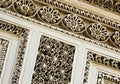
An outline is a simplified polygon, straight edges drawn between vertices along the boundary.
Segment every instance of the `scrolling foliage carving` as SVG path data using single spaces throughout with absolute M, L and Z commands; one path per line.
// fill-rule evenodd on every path
M 6 55 L 9 42 L 10 41 L 0 38 L 0 78 L 1 76 L 3 67 Z
M 20 38 L 19 37 L 20 41 L 18 51 L 16 60 L 15 65 L 13 72 L 12 81 L 11 79 L 11 84 L 18 84 L 19 79 L 22 67 L 24 57 L 26 46 L 28 36 L 29 30 L 25 29 L 15 25 L 9 23 L 4 21 L 0 20 L 0 29 L 9 33 L 14 34 L 19 36 Z
M 31 84 L 66 84 L 70 83 L 71 79 L 71 75 L 73 66 L 72 67 L 74 55 L 75 49 L 75 47 L 71 45 L 64 43 L 55 39 L 50 38 L 46 36 L 42 36 L 41 38 L 39 47 L 35 65 L 34 70 L 33 77 L 32 75 L 32 80 Z

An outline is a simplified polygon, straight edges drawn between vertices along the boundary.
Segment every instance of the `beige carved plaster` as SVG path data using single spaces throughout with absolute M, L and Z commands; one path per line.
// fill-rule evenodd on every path
M 46 36 L 42 35 L 40 40 L 40 44 L 38 50 L 38 52 L 35 65 L 34 67 L 34 71 L 32 77 L 31 84 L 69 84 L 71 81 L 71 77 L 73 65 L 73 61 L 75 52 L 75 47 L 71 45 L 60 41 Z
M 83 84 L 87 84 L 88 80 L 88 77 L 90 65 L 91 60 L 93 62 L 95 62 L 101 65 L 108 66 L 115 69 L 120 70 L 120 60 L 117 60 L 113 58 L 103 56 L 93 52 L 89 51 L 87 53 L 87 59 L 85 69 L 84 77 Z M 97 83 L 97 84 L 101 84 L 102 83 Z M 99 82 L 99 80 L 97 81 Z M 120 81 L 116 81 L 118 82 Z M 116 83 L 118 84 L 120 83 Z
M 1 11 L 23 18 L 28 20 L 48 27 L 62 32 L 73 36 L 79 38 L 96 44 L 119 52 L 120 44 L 120 39 L 119 41 L 120 36 L 119 33 L 120 23 L 116 22 L 98 15 L 92 13 L 87 11 L 82 10 L 67 4 L 63 3 L 59 1 L 45 0 L 29 0 L 31 1 L 25 0 L 18 0 L 16 1 L 10 1 L 14 4 L 9 5 L 6 9 L 6 6 L 4 7 L 1 6 Z M 44 23 L 40 22 L 42 21 L 46 23 Z M 57 27 L 54 27 L 55 25 Z M 38 4 L 35 3 L 37 2 Z M 53 24 L 54 26 L 52 26 Z M 17 6 L 19 7 L 16 7 Z
M 0 78 L 2 73 L 4 62 L 5 60 L 8 47 L 9 41 L 2 38 L 0 38 Z
M 109 10 L 113 12 L 119 13 L 120 15 L 120 1 L 118 0 L 79 0 L 77 1 L 82 1 L 91 3 L 92 6 L 93 4 L 100 7 L 100 8 L 104 8 Z
M 7 22 L 0 20 L 0 29 L 9 33 L 16 35 L 20 37 L 19 40 L 20 38 L 19 48 L 18 46 L 18 51 L 16 59 L 15 66 L 13 72 L 12 81 L 11 79 L 11 84 L 18 84 L 19 79 L 20 75 L 23 62 L 25 52 L 27 40 L 28 36 L 29 30 L 28 30 L 24 28 L 22 28 L 13 24 L 11 24 Z
M 103 81 L 104 83 L 105 84 L 120 84 L 120 77 L 119 77 L 112 75 L 109 73 L 99 71 L 98 74 L 97 84 L 102 84 Z

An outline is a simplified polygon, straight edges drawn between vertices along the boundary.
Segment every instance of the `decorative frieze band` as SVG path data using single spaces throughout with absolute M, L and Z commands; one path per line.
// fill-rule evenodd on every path
M 0 78 L 2 73 L 4 62 L 5 60 L 8 47 L 9 41 L 2 38 L 0 38 Z
M 81 36 L 85 37 L 86 40 L 87 38 L 95 40 L 100 44 L 102 43 L 106 45 L 103 46 L 110 45 L 107 47 L 112 46 L 118 48 L 120 48 L 120 37 L 119 33 L 120 33 L 119 29 L 120 27 L 120 23 L 115 22 L 97 15 L 95 15 L 86 11 L 79 9 L 78 9 L 67 4 L 63 3 L 59 1 L 49 0 L 34 0 L 36 1 L 28 0 L 18 0 L 14 1 L 10 0 L 5 2 L 4 0 L 2 0 L 1 2 L 0 0 L 1 5 L 0 6 L 2 9 L 0 9 L 1 11 L 9 13 L 13 15 L 19 16 L 25 19 L 42 24 L 41 21 L 45 22 L 46 23 L 45 25 L 49 24 L 61 28 L 61 31 L 67 31 L 67 35 L 69 33 L 74 36 L 74 35 L 78 37 L 78 38 Z M 38 5 L 34 3 L 38 2 L 40 7 L 38 11 Z M 8 11 L 9 10 L 18 13 L 18 14 L 13 13 Z M 89 19 L 93 19 L 98 21 L 98 23 L 95 21 Z M 19 14 L 24 15 L 24 17 L 19 15 Z M 9 6 L 2 6 L 6 4 Z M 46 6 L 45 3 L 48 5 L 50 6 Z M 86 21 L 90 23 L 89 24 L 87 23 L 86 22 Z M 7 4 L 10 3 L 11 3 L 11 5 Z M 27 18 L 30 17 L 31 19 Z M 104 26 L 103 24 L 104 22 Z M 62 12 L 63 11 L 65 12 Z
M 91 60 L 93 62 L 95 62 L 102 65 L 108 66 L 112 68 L 114 68 L 120 70 L 120 60 L 117 60 L 110 57 L 106 57 L 95 53 L 90 51 L 88 51 L 87 55 L 87 59 L 85 69 L 84 79 L 83 83 L 86 84 L 88 81 L 88 77 L 90 65 Z
M 75 47 L 69 44 L 67 44 L 58 40 L 42 35 L 41 38 L 39 47 L 38 52 L 36 59 L 36 64 L 35 62 L 34 70 L 31 82 L 31 84 L 69 84 L 71 81 L 71 77 L 73 65 L 74 54 L 75 52 Z
M 119 77 L 112 75 L 109 73 L 99 71 L 98 74 L 97 84 L 102 84 L 103 80 L 105 83 L 105 80 L 109 81 L 115 84 L 120 84 L 120 77 Z M 106 84 L 107 84 L 107 83 L 106 82 Z
M 19 42 L 18 52 L 16 58 L 15 66 L 14 69 L 12 78 L 11 83 L 12 84 L 18 84 L 19 79 L 22 67 L 24 57 L 26 46 L 28 36 L 29 32 L 30 31 L 24 28 L 22 28 L 13 24 L 11 24 L 7 22 L 0 20 L 0 29 L 4 31 L 8 32 L 15 35 L 19 36 L 20 44 Z
M 92 4 L 94 4 L 102 8 L 105 8 L 114 12 L 116 12 L 120 14 L 120 1 L 118 0 L 78 0 L 80 1 L 84 1 L 88 2 Z

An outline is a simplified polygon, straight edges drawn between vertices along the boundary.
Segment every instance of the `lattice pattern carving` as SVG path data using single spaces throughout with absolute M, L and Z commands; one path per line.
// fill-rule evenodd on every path
M 34 70 L 33 77 L 32 75 L 32 80 L 31 84 L 69 84 L 71 80 L 71 76 L 72 72 L 74 55 L 75 51 L 75 47 L 71 45 L 67 44 L 52 38 L 50 38 L 46 36 L 42 36 L 41 38 L 37 56 L 35 65 Z
M 118 70 L 120 70 L 120 61 L 115 59 L 106 57 L 95 53 L 93 52 L 88 51 L 87 55 L 87 59 L 85 69 L 84 79 L 83 84 L 86 84 L 88 80 L 88 76 L 89 72 L 90 64 L 91 61 L 98 63 L 102 65 L 108 66 L 114 68 Z M 100 84 L 101 84 L 101 83 L 100 82 Z
M 0 38 L 0 78 L 2 73 L 2 72 L 5 59 L 8 47 L 9 41 L 4 39 Z
M 22 67 L 24 57 L 26 46 L 28 36 L 29 30 L 28 30 L 24 28 L 22 28 L 18 26 L 14 25 L 4 21 L 0 20 L 0 29 L 9 33 L 14 34 L 20 37 L 20 39 L 19 37 L 20 41 L 17 55 L 16 60 L 15 67 L 13 71 L 13 76 L 12 77 L 11 84 L 18 84 L 19 79 Z

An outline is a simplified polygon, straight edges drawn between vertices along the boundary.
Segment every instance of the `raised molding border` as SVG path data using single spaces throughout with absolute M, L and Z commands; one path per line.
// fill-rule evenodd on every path
M 6 56 L 7 51 L 9 43 L 9 41 L 5 39 L 1 38 L 0 39 L 0 44 L 2 47 L 0 53 L 0 79 L 1 77 L 2 71 L 4 63 Z
M 15 66 L 13 72 L 12 79 L 10 80 L 11 82 L 11 84 L 18 84 L 20 75 L 22 68 L 23 61 L 25 53 L 27 41 L 28 36 L 29 32 L 29 30 L 15 25 L 7 22 L 5 21 L 0 20 L 0 29 L 9 33 L 19 36 L 19 40 L 20 40 L 18 48 L 17 55 L 15 63 Z
M 111 82 L 113 82 L 117 84 L 119 84 L 120 82 L 120 77 L 115 76 L 110 74 L 111 73 L 107 73 L 105 72 L 99 71 L 98 74 L 97 84 L 102 84 L 103 79 L 107 80 Z
M 120 70 L 120 61 L 112 58 L 101 55 L 98 54 L 90 51 L 88 51 L 87 54 L 87 59 L 85 69 L 84 77 L 83 84 L 87 84 L 88 80 L 88 76 L 90 67 L 90 62 L 92 62 L 90 61 L 95 62 L 102 65 L 108 66 L 112 68 Z
M 77 1 L 82 1 L 87 3 L 91 5 L 93 5 L 93 4 L 99 7 L 99 8 L 103 8 L 111 11 L 112 12 L 118 14 L 116 13 L 120 14 L 119 5 L 120 5 L 120 1 L 118 0 L 103 0 L 105 1 L 97 0 L 99 1 L 95 0 L 79 0 Z

